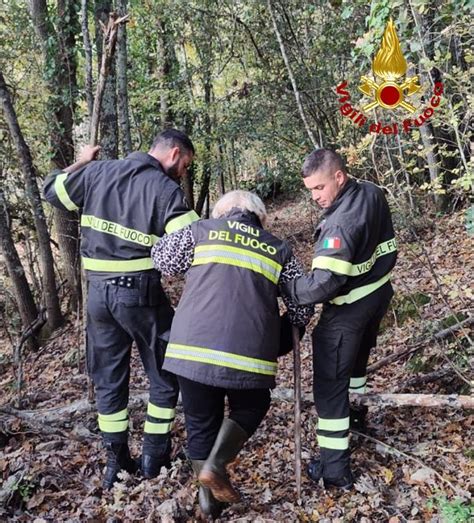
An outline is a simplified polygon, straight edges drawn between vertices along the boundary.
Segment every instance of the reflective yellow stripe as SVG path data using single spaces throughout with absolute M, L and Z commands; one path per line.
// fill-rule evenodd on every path
M 367 377 L 351 377 L 350 380 L 350 388 L 358 388 L 366 385 L 367 379 Z
M 70 198 L 65 187 L 64 183 L 69 173 L 64 172 L 64 173 L 59 174 L 55 177 L 54 188 L 57 196 L 60 201 L 68 210 L 73 211 L 79 208 Z
M 110 414 L 98 414 L 98 421 L 99 429 L 103 432 L 113 433 L 126 431 L 128 427 L 128 409 L 124 409 L 116 413 Z
M 130 242 L 150 247 L 159 240 L 158 236 L 146 234 L 137 230 L 125 227 L 117 223 L 96 217 L 92 215 L 81 215 L 81 226 L 91 228 L 97 231 L 115 236 Z
M 116 421 L 104 421 L 99 418 L 98 422 L 99 428 L 102 432 L 114 433 L 126 431 L 128 427 L 128 420 Z
M 105 260 L 82 257 L 84 269 L 93 271 L 112 272 L 130 272 L 153 269 L 153 262 L 151 258 L 142 258 L 131 260 Z
M 277 369 L 277 363 L 265 360 L 243 356 L 232 353 L 194 346 L 170 343 L 167 348 L 166 353 L 166 358 L 172 358 L 199 362 L 241 370 L 249 372 L 267 375 L 276 375 Z
M 165 227 L 165 231 L 168 235 L 183 228 L 200 219 L 199 215 L 193 210 L 190 211 L 168 221 Z
M 340 431 L 349 429 L 349 417 L 344 418 L 336 419 L 330 419 L 318 418 L 318 429 L 322 430 L 333 431 Z
M 379 244 L 371 257 L 366 261 L 359 264 L 355 264 L 327 256 L 318 256 L 313 259 L 312 268 L 326 269 L 339 274 L 343 274 L 349 276 L 357 276 L 369 272 L 378 258 L 396 251 L 397 249 L 396 239 L 393 238 Z
M 349 388 L 349 393 L 356 394 L 365 394 L 366 392 L 366 387 L 364 384 L 364 386 L 356 388 Z
M 313 259 L 312 265 L 312 269 L 326 269 L 339 274 L 350 275 L 353 269 L 353 265 L 349 262 L 330 257 L 324 256 L 318 256 Z
M 319 435 L 317 436 L 319 447 L 337 450 L 345 450 L 349 448 L 349 438 L 347 437 L 340 438 L 323 436 Z
M 156 423 L 146 420 L 145 423 L 144 427 L 144 431 L 145 433 L 154 434 L 164 434 L 169 433 L 172 427 L 172 422 L 162 423 Z
M 338 296 L 329 302 L 338 305 L 346 304 L 350 304 L 370 294 L 379 288 L 388 281 L 390 280 L 390 273 L 389 273 L 374 283 L 359 287 L 351 291 L 347 294 L 343 296 Z
M 105 421 L 118 421 L 126 419 L 128 416 L 128 412 L 127 408 L 126 408 L 121 411 L 111 414 L 98 414 L 99 419 L 101 419 Z
M 229 246 L 216 244 L 212 245 L 205 245 L 196 247 L 193 266 L 211 263 L 217 263 L 229 265 L 247 269 L 260 274 L 267 278 L 274 284 L 278 283 L 282 266 L 273 260 L 257 253 L 247 250 Z
M 199 253 L 208 251 L 221 250 L 232 253 L 240 254 L 245 256 L 250 255 L 254 258 L 259 260 L 263 262 L 278 271 L 282 271 L 282 265 L 272 259 L 258 253 L 248 250 L 236 247 L 218 244 L 208 244 L 204 245 L 200 245 L 195 248 L 195 253 Z
M 148 403 L 147 414 L 155 418 L 166 419 L 173 419 L 175 416 L 175 408 L 166 408 L 157 406 L 151 403 Z
M 367 377 L 351 377 L 350 380 L 349 391 L 350 393 L 363 394 L 366 392 L 366 387 Z
M 279 279 L 275 276 L 251 261 L 236 260 L 230 257 L 219 256 L 213 256 L 211 257 L 195 259 L 192 265 L 196 266 L 211 263 L 217 263 L 226 265 L 230 265 L 251 270 L 252 271 L 261 274 L 273 283 L 277 284 Z

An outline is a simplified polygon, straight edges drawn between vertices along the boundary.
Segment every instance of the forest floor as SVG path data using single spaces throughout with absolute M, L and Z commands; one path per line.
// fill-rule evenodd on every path
M 258 522 L 270 521 L 371 522 L 473 521 L 474 511 L 469 491 L 473 486 L 473 417 L 463 410 L 414 407 L 370 407 L 367 433 L 351 436 L 352 460 L 356 482 L 353 491 L 334 495 L 308 479 L 303 471 L 302 500 L 296 498 L 294 475 L 294 404 L 275 399 L 265 420 L 231 467 L 231 475 L 242 494 L 242 502 L 225 509 L 219 521 Z M 6 413 L 16 400 L 15 373 L 7 341 L 0 350 L 0 480 L 0 521 L 70 522 L 165 521 L 191 522 L 198 519 L 197 487 L 184 456 L 185 436 L 182 410 L 178 409 L 174 430 L 173 467 L 151 481 L 124 474 L 124 481 L 107 493 L 100 488 L 104 461 L 93 406 L 81 414 L 58 415 L 56 420 L 46 421 L 44 409 L 55 409 L 81 399 L 86 406 L 87 384 L 82 360 L 77 364 L 78 331 L 73 318 L 38 352 L 25 355 L 22 409 L 39 411 L 29 422 Z M 466 233 L 463 212 L 440 218 L 424 214 L 410 231 L 399 226 L 399 260 L 392 276 L 396 294 L 370 363 L 418 343 L 421 348 L 412 354 L 380 368 L 369 377 L 369 392 L 393 392 L 447 394 L 470 394 L 465 380 L 469 361 L 465 329 L 457 329 L 448 337 L 436 342 L 432 335 L 472 313 L 473 303 L 472 275 L 474 271 L 472 240 Z M 308 269 L 312 254 L 312 232 L 318 212 L 301 197 L 270 205 L 269 231 L 288 239 Z M 317 452 L 315 409 L 305 402 L 302 415 L 303 466 Z M 130 443 L 133 455 L 138 457 L 145 410 L 143 402 L 136 402 L 130 413 L 132 423 Z M 312 393 L 311 342 L 308 332 L 302 340 L 302 393 Z M 131 397 L 146 391 L 146 379 L 135 352 L 131 380 Z M 292 356 L 286 356 L 279 363 L 278 387 L 293 387 Z M 181 284 L 166 280 L 166 286 L 176 303 Z

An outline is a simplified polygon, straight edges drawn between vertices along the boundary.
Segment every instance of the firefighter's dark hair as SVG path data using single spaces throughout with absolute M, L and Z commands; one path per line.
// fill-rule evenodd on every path
M 318 171 L 322 169 L 332 174 L 339 170 L 345 173 L 347 173 L 344 160 L 338 153 L 328 149 L 317 149 L 307 156 L 302 167 L 302 175 L 304 179 L 314 174 Z
M 152 143 L 151 150 L 155 149 L 157 146 L 164 145 L 170 148 L 175 147 L 179 147 L 180 151 L 195 154 L 195 150 L 192 142 L 187 135 L 176 129 L 170 128 L 164 130 L 157 135 Z

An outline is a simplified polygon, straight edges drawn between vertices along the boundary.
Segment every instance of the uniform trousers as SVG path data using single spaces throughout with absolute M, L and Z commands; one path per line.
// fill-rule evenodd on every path
M 128 418 L 127 408 L 129 393 L 130 363 L 132 341 L 136 344 L 149 381 L 149 391 L 150 395 L 145 425 L 144 452 L 160 455 L 169 450 L 169 438 L 179 392 L 176 376 L 161 369 L 167 342 L 162 339 L 163 333 L 170 329 L 173 311 L 161 287 L 158 276 L 143 274 L 131 277 L 126 275 L 106 279 L 90 280 L 88 290 L 88 323 L 87 327 L 88 345 L 88 368 L 95 386 L 100 428 L 105 439 L 122 442 L 127 440 Z
M 317 432 L 323 477 L 339 477 L 346 474 L 350 463 L 349 442 L 349 386 L 354 387 L 358 384 L 365 384 L 366 369 L 371 348 L 376 347 L 376 339 L 381 321 L 386 312 L 393 294 L 390 281 L 373 293 L 351 304 L 338 305 L 324 304 L 320 319 L 312 334 L 313 348 L 313 383 L 315 404 L 318 415 L 318 423 Z
M 229 389 L 207 385 L 178 376 L 178 380 L 181 392 L 184 411 L 188 445 L 188 455 L 191 460 L 204 460 L 209 456 L 224 418 L 225 399 L 227 395 L 229 407 L 229 418 L 235 422 L 246 432 L 249 437 L 254 433 L 268 411 L 270 404 L 270 389 Z

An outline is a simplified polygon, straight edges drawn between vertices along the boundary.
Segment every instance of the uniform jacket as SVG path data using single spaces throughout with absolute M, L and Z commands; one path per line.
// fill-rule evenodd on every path
M 151 247 L 163 234 L 172 232 L 198 219 L 197 214 L 189 209 L 179 185 L 165 174 L 159 162 L 150 155 L 136 151 L 123 160 L 95 161 L 72 173 L 68 173 L 57 171 L 48 176 L 44 184 L 44 195 L 48 202 L 57 207 L 71 211 L 81 209 L 81 227 L 82 231 L 81 254 L 84 267 L 88 273 L 88 277 L 94 276 L 101 277 L 113 276 L 119 273 L 133 273 L 154 269 L 149 255 Z
M 190 266 L 186 278 L 186 284 L 174 318 L 163 368 L 169 371 L 195 381 L 213 386 L 236 389 L 274 387 L 278 356 L 280 325 L 278 301 L 279 283 L 302 273 L 300 266 L 292 273 L 291 268 L 294 258 L 288 245 L 263 229 L 256 215 L 235 210 L 224 219 L 212 219 L 193 223 L 187 230 L 189 240 L 185 239 L 185 229 L 161 241 L 153 249 L 154 265 L 166 274 L 168 265 L 180 257 L 179 253 L 174 252 L 173 261 L 166 251 L 172 251 L 173 242 L 185 254 L 190 242 L 194 245 L 191 258 L 183 256 L 182 273 Z M 313 307 L 304 307 L 300 322 L 307 323 L 313 311 Z M 294 314 L 289 318 L 297 321 Z
M 360 182 L 349 179 L 338 198 L 324 213 L 322 222 L 318 226 L 315 233 L 315 252 L 312 264 L 312 272 L 286 284 L 283 289 L 299 304 L 330 302 L 337 305 L 355 302 L 370 294 L 389 281 L 390 273 L 396 262 L 397 248 L 390 211 L 382 190 L 370 182 Z

